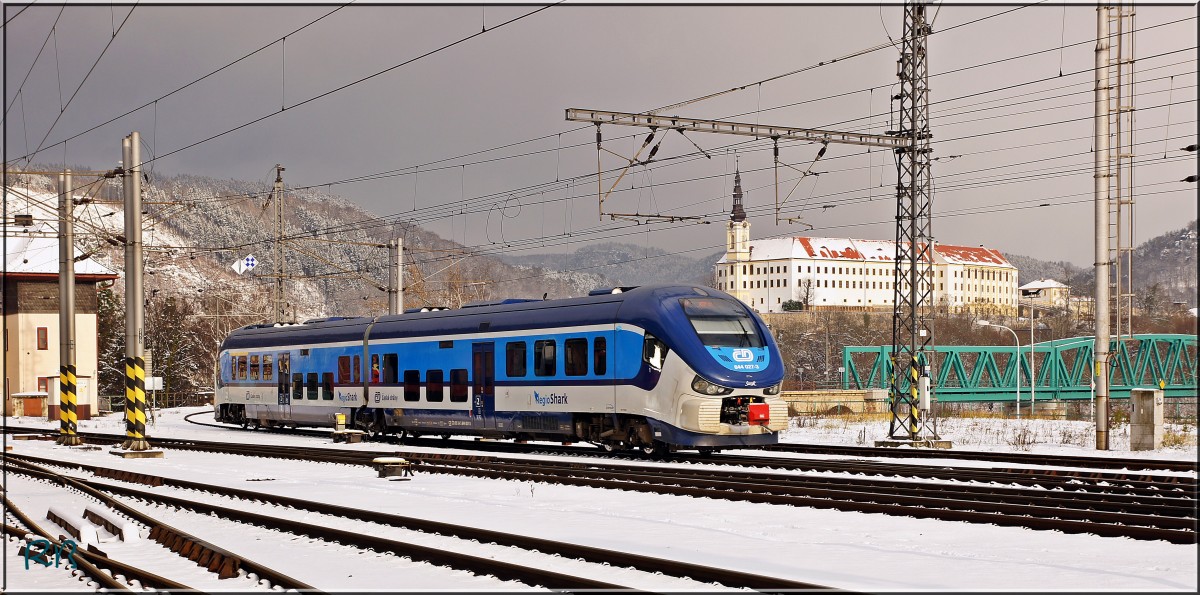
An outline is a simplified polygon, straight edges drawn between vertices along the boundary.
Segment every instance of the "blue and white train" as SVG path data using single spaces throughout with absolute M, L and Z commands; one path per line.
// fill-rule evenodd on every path
M 329 318 L 288 325 L 251 325 L 233 332 L 221 346 L 215 405 L 216 420 L 253 427 L 333 426 L 336 413 L 344 414 L 350 425 L 374 434 L 429 435 L 471 435 L 483 437 L 593 443 L 610 450 L 639 449 L 647 453 L 689 449 L 710 452 L 723 448 L 774 444 L 787 423 L 787 405 L 779 396 L 784 370 L 779 351 L 764 322 L 741 302 L 720 290 L 689 286 L 644 286 L 593 291 L 588 297 L 553 300 L 506 300 L 466 307 L 374 317 Z

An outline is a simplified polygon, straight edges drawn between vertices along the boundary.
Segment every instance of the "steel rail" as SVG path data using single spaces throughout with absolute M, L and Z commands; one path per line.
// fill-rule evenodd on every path
M 936 467 L 921 465 L 884 463 L 871 461 L 721 456 L 691 458 L 688 462 L 749 467 L 785 469 L 799 471 L 823 471 L 886 475 L 897 475 L 921 479 L 972 481 L 991 481 L 1033 486 L 1060 485 L 1076 490 L 1079 486 L 1070 482 L 1083 481 L 1095 484 L 1121 484 L 1127 491 L 1146 490 L 1145 495 L 1160 494 L 1173 487 L 1197 493 L 1197 478 L 1171 475 L 1133 474 L 1071 469 Z M 322 449 L 277 445 L 256 445 L 253 453 L 243 452 L 244 445 L 193 439 L 174 439 L 156 438 L 154 443 L 166 447 L 282 458 L 296 458 L 353 464 L 368 464 L 369 459 L 379 456 L 378 452 L 366 453 L 341 449 Z M 95 441 L 116 442 L 120 440 L 116 435 L 80 432 L 79 435 Z M 432 456 L 427 453 L 404 452 L 397 455 L 415 459 L 426 459 Z M 521 452 L 548 452 L 540 447 Z M 577 455 L 580 449 L 562 449 Z M 455 448 L 464 448 L 456 443 Z
M 74 468 L 121 480 L 218 494 L 238 499 L 263 501 L 276 505 L 428 533 L 452 536 L 457 538 L 558 555 L 567 558 L 576 558 L 591 563 L 633 568 L 640 571 L 758 590 L 775 589 L 833 591 L 830 587 L 814 584 L 629 553 L 453 524 L 271 494 L 164 477 L 127 473 L 110 475 L 105 468 L 71 461 L 59 461 L 27 455 L 9 455 L 37 460 L 42 463 Z M 100 489 L 105 489 L 109 485 L 81 480 Z
M 912 517 L 1058 530 L 1067 533 L 1089 533 L 1111 537 L 1127 537 L 1145 540 L 1162 540 L 1182 544 L 1196 543 L 1196 531 L 1103 523 L 1058 518 L 1065 512 L 1061 509 L 994 503 L 991 513 L 972 509 L 976 503 L 896 494 L 891 495 L 888 502 L 861 501 L 853 490 L 799 489 L 797 494 L 758 493 L 741 490 L 736 482 L 719 487 L 715 481 L 706 485 L 673 485 L 647 482 L 645 476 L 630 476 L 625 482 L 616 482 L 611 478 L 604 479 L 554 476 L 542 472 L 534 473 L 511 470 L 470 469 L 446 466 L 439 470 L 427 465 L 422 470 L 468 476 L 618 489 L 648 493 L 717 498 L 738 501 L 814 507 L 859 512 L 882 513 L 894 516 L 901 514 Z M 1040 517 L 1026 516 L 1032 512 L 1042 513 Z
M 223 578 L 236 575 L 237 570 L 243 569 L 285 589 L 301 590 L 316 593 L 320 591 L 281 572 L 232 553 L 209 542 L 179 530 L 109 496 L 86 483 L 40 467 L 36 464 L 21 460 L 19 455 L 7 452 L 3 464 L 12 471 L 46 478 L 77 490 L 94 498 L 151 529 L 151 538 L 178 553 L 217 573 Z
M 1196 528 L 1194 509 L 1184 509 L 1182 517 L 1178 508 L 1167 509 L 1174 514 L 1167 516 L 1147 513 L 1142 510 L 1158 511 L 1159 507 L 1148 508 L 1141 506 L 1132 507 L 1136 512 L 1116 512 L 1101 510 L 1096 507 L 1068 508 L 1075 501 L 1070 495 L 1041 490 L 1022 490 L 1018 493 L 990 493 L 1004 498 L 1000 503 L 985 497 L 946 486 L 937 497 L 929 496 L 928 484 L 901 484 L 899 492 L 894 485 L 880 485 L 874 482 L 851 481 L 831 488 L 811 486 L 793 481 L 763 480 L 752 475 L 733 476 L 728 478 L 699 477 L 655 470 L 614 471 L 593 469 L 565 469 L 561 467 L 540 465 L 535 462 L 515 464 L 497 463 L 479 463 L 471 465 L 454 465 L 455 468 L 471 468 L 504 473 L 509 470 L 534 476 L 543 475 L 605 479 L 615 482 L 638 482 L 666 486 L 676 485 L 709 489 L 718 492 L 824 497 L 873 502 L 894 502 L 913 505 L 926 502 L 935 507 L 1006 513 L 1020 512 L 1030 517 L 1049 517 L 1184 530 Z M 421 467 L 425 472 L 439 472 L 449 467 L 426 464 Z M 920 491 L 918 496 L 909 495 Z
M 104 556 L 83 550 L 78 549 L 72 554 L 77 567 L 103 588 L 117 591 L 130 592 L 130 587 L 115 578 L 116 571 L 123 572 L 127 578 L 132 577 L 147 585 L 157 588 L 178 589 L 189 589 L 183 585 L 138 568 L 117 562 Z M 26 515 L 4 495 L 3 500 L 6 511 L 10 513 L 21 523 L 27 527 L 28 531 L 4 523 L 4 533 L 26 540 L 26 547 L 30 547 L 27 536 L 31 533 L 41 536 L 56 547 L 61 547 L 61 542 Z M 113 569 L 113 574 L 105 573 L 97 564 Z
M 783 493 L 802 487 L 824 486 L 828 489 L 851 490 L 858 494 L 885 497 L 919 490 L 923 495 L 937 494 L 942 497 L 965 501 L 978 501 L 986 504 L 998 501 L 1010 504 L 1053 505 L 1057 507 L 1077 510 L 1145 515 L 1155 515 L 1171 525 L 1179 524 L 1170 518 L 1190 518 L 1194 522 L 1196 515 L 1196 501 L 1166 493 L 1147 497 L 1055 489 L 1032 490 L 991 485 L 967 485 L 960 483 L 916 483 L 909 481 L 864 479 L 853 477 L 802 476 L 753 473 L 698 473 L 690 469 L 638 467 L 605 467 L 605 472 L 663 482 L 711 482 L 724 483 L 746 490 Z M 517 468 L 525 472 L 570 473 L 577 469 L 537 461 L 514 463 L 495 461 L 491 462 L 465 462 L 457 466 L 493 469 Z M 595 467 L 578 468 L 584 475 L 603 471 Z M 423 464 L 422 469 L 433 472 L 436 468 Z M 457 465 L 450 461 L 442 464 Z
M 1136 470 L 1141 471 L 1161 471 L 1198 472 L 1198 466 L 1196 461 L 1177 461 L 1158 459 L 1113 458 L 1085 456 L 1059 455 L 930 449 L 905 449 L 832 445 L 818 445 L 789 443 L 761 447 L 763 451 L 805 454 L 822 454 L 859 457 L 863 456 L 896 458 L 945 459 L 984 461 L 1054 466 Z
M 778 452 L 859 457 L 900 458 L 1001 462 L 1007 463 L 1094 469 L 1120 469 L 1136 471 L 1198 472 L 1197 462 L 1154 459 L 1117 458 L 1083 456 L 930 449 L 904 449 L 839 445 L 788 444 L 738 449 L 742 452 L 760 450 L 767 452 Z M 453 443 L 454 448 L 524 452 L 545 452 L 559 454 L 579 454 L 580 448 L 555 446 L 548 444 L 528 445 L 521 443 L 489 443 L 485 446 L 477 442 L 470 442 L 464 445 L 461 440 Z M 233 430 L 240 428 L 226 424 L 199 422 L 190 418 L 200 415 L 212 415 L 210 411 L 186 415 L 185 420 L 196 425 Z M 447 442 L 423 438 L 407 438 L 404 444 L 427 446 L 446 446 Z M 714 457 L 675 452 L 674 457 L 691 462 L 712 462 Z M 330 433 L 317 430 L 296 429 L 289 432 L 305 436 L 328 437 Z M 620 453 L 607 453 L 598 449 L 594 456 L 615 455 Z M 288 430 L 276 428 L 267 431 L 283 432 Z M 727 460 L 734 457 L 716 457 Z

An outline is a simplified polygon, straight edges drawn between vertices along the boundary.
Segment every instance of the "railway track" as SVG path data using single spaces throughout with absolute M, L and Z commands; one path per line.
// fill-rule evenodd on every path
M 1185 543 L 1195 543 L 1197 490 L 1195 477 L 1082 470 L 924 466 L 848 460 L 769 459 L 736 456 L 704 458 L 709 465 L 668 466 L 612 462 L 534 461 L 479 455 L 459 455 L 402 451 L 395 454 L 418 464 L 422 472 L 477 476 L 715 498 L 972 522 Z M 246 455 L 365 465 L 381 453 L 339 449 L 231 444 L 200 441 L 159 439 L 159 446 Z M 730 470 L 728 464 L 756 468 L 748 471 Z M 785 470 L 780 474 L 763 468 Z
M 782 443 L 760 448 L 749 448 L 738 451 L 744 453 L 756 452 L 853 457 L 922 459 L 952 461 L 971 461 L 1046 466 L 1062 468 L 1103 469 L 1134 471 L 1198 472 L 1198 464 L 1194 461 L 1089 456 L 1045 455 L 1025 453 L 975 451 L 911 448 L 887 448 L 858 446 Z M 581 448 L 555 445 L 547 443 L 535 444 L 449 440 L 427 437 L 398 439 L 389 436 L 392 443 L 408 446 L 447 447 L 494 452 L 566 454 L 579 455 Z M 184 420 L 196 425 L 232 430 L 241 429 L 227 424 L 201 422 L 191 418 L 212 415 L 209 411 L 187 415 Z M 320 438 L 329 438 L 329 431 L 310 429 L 262 429 Z M 692 453 L 674 453 L 675 460 L 711 462 L 712 456 Z M 629 453 L 607 453 L 599 449 L 590 456 L 637 457 Z M 727 455 L 720 460 L 728 462 L 732 457 Z
M 217 495 L 280 509 L 252 512 L 229 506 L 111 483 L 80 479 L 73 480 L 96 490 L 304 536 L 380 552 L 385 551 L 409 558 L 479 574 L 555 589 L 579 589 L 626 590 L 627 586 L 554 572 L 534 567 L 454 552 L 373 535 L 383 528 L 399 528 L 567 558 L 654 573 L 705 583 L 759 590 L 832 590 L 820 585 L 623 552 L 361 509 L 316 501 L 143 474 L 136 474 L 99 466 L 10 454 L 15 459 L 26 463 L 70 468 L 121 481 Z M 294 509 L 375 524 L 376 530 L 345 531 L 320 524 L 290 520 L 280 513 L 284 509 Z
M 911 448 L 887 448 L 832 445 L 795 444 L 790 443 L 762 447 L 763 451 L 803 454 L 818 454 L 855 457 L 879 457 L 942 460 L 966 460 L 1065 467 L 1080 467 L 1094 469 L 1122 469 L 1132 471 L 1153 471 L 1198 472 L 1197 462 L 1130 458 L 1115 458 L 1088 456 L 1046 455 L 1023 453 L 993 452 Z
M 78 480 L 55 472 L 7 452 L 3 466 L 8 473 L 46 482 L 73 493 L 72 503 L 51 508 L 46 517 L 56 524 L 53 532 L 40 527 L 5 497 L 5 503 L 22 525 L 63 551 L 62 543 L 70 536 L 80 539 L 71 556 L 84 572 L 103 588 L 126 591 L 147 589 L 201 592 L 215 588 L 227 578 L 231 581 L 220 585 L 221 589 L 252 591 L 269 591 L 273 588 L 321 593 L 311 586 L 264 565 L 237 555 L 189 534 L 137 510 Z M 189 584 L 140 567 L 149 556 L 155 568 L 184 566 L 191 572 L 182 572 L 193 577 L 200 573 L 195 566 L 212 574 L 204 580 L 185 579 Z M 114 536 L 106 540 L 91 540 L 85 533 L 93 522 Z M 123 528 L 117 525 L 125 519 L 132 519 L 140 529 L 136 535 L 121 535 Z M 141 559 L 141 563 L 108 555 L 110 551 Z M 143 537 L 143 533 L 162 547 L 136 543 Z M 24 533 L 22 529 L 6 526 L 6 534 Z M 179 559 L 172 562 L 168 560 L 173 552 Z M 95 512 L 99 508 L 108 512 Z

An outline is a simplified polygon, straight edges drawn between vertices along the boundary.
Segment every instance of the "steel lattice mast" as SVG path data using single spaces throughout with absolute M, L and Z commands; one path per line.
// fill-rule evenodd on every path
M 916 441 L 936 437 L 924 435 L 925 421 L 921 417 L 921 410 L 928 410 L 928 403 L 922 396 L 927 395 L 932 337 L 927 318 L 933 306 L 932 289 L 931 176 L 927 39 L 930 29 L 926 21 L 926 5 L 918 2 L 905 3 L 904 36 L 898 71 L 900 81 L 898 129 L 892 133 L 909 140 L 906 146 L 896 149 L 897 169 L 896 254 L 894 275 L 893 360 L 890 395 L 892 417 L 889 432 L 891 439 Z
M 931 162 L 927 44 L 930 27 L 926 21 L 926 4 L 908 1 L 905 5 L 904 36 L 898 74 L 900 81 L 898 129 L 882 135 L 666 116 L 654 112 L 636 113 L 570 108 L 565 111 L 567 121 L 591 122 L 597 126 L 597 192 L 601 216 L 625 215 L 604 212 L 599 156 L 603 149 L 599 127 L 604 124 L 651 128 L 652 133 L 624 169 L 651 161 L 638 159 L 658 131 L 702 132 L 772 139 L 776 144 L 775 158 L 778 163 L 778 141 L 783 138 L 831 144 L 847 144 L 888 148 L 895 152 L 897 161 L 897 200 L 893 322 L 890 438 L 923 445 L 939 437 L 928 431 L 919 411 L 929 410 L 929 366 L 932 362 L 932 333 L 926 318 L 933 308 L 932 288 L 933 240 L 931 229 Z M 650 215 L 654 217 L 676 219 L 680 217 Z M 778 222 L 779 206 L 777 199 L 776 212 Z

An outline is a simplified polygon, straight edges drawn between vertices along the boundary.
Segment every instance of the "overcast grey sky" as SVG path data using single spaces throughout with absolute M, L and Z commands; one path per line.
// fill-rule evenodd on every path
M 702 256 L 722 247 L 736 158 L 740 166 L 755 238 L 784 234 L 893 239 L 895 164 L 889 152 L 835 144 L 814 164 L 818 145 L 786 144 L 781 151 L 780 197 L 789 196 L 783 214 L 813 225 L 775 224 L 775 190 L 770 141 L 711 134 L 668 135 L 651 165 L 632 168 L 605 204 L 605 210 L 704 217 L 715 224 L 602 222 L 598 215 L 594 127 L 564 120 L 567 107 L 640 112 L 748 84 L 745 89 L 665 112 L 685 116 L 880 133 L 888 129 L 898 50 L 891 47 L 816 68 L 811 67 L 902 36 L 900 4 L 733 6 L 540 5 L 377 5 L 359 1 L 335 11 L 338 5 L 93 6 L 5 5 L 5 150 L 10 163 L 39 149 L 33 162 L 111 168 L 120 157 L 120 139 L 134 129 L 142 133 L 154 171 L 270 182 L 276 162 L 285 165 L 288 186 L 323 186 L 381 216 L 401 215 L 444 237 L 494 251 L 533 247 L 537 251 L 572 250 L 590 241 L 617 240 Z M 934 5 L 929 51 L 935 198 L 933 231 L 940 242 L 973 245 L 1089 266 L 1093 260 L 1092 145 L 1095 6 L 1059 4 Z M 1137 241 L 1179 228 L 1197 216 L 1196 185 L 1178 181 L 1197 172 L 1195 156 L 1177 149 L 1196 142 L 1197 8 L 1191 4 L 1136 6 Z M 644 129 L 604 126 L 605 148 L 630 157 L 647 133 Z M 245 56 L 245 60 L 165 98 L 171 92 Z M 621 165 L 620 158 L 604 152 L 600 163 L 606 171 Z M 356 183 L 335 182 L 388 172 L 390 176 Z M 750 84 L 800 69 L 806 71 L 762 84 Z M 104 126 L 87 130 L 145 104 L 151 104 Z M 813 174 L 796 184 L 797 172 L 811 167 Z M 693 141 L 712 157 L 697 158 Z

